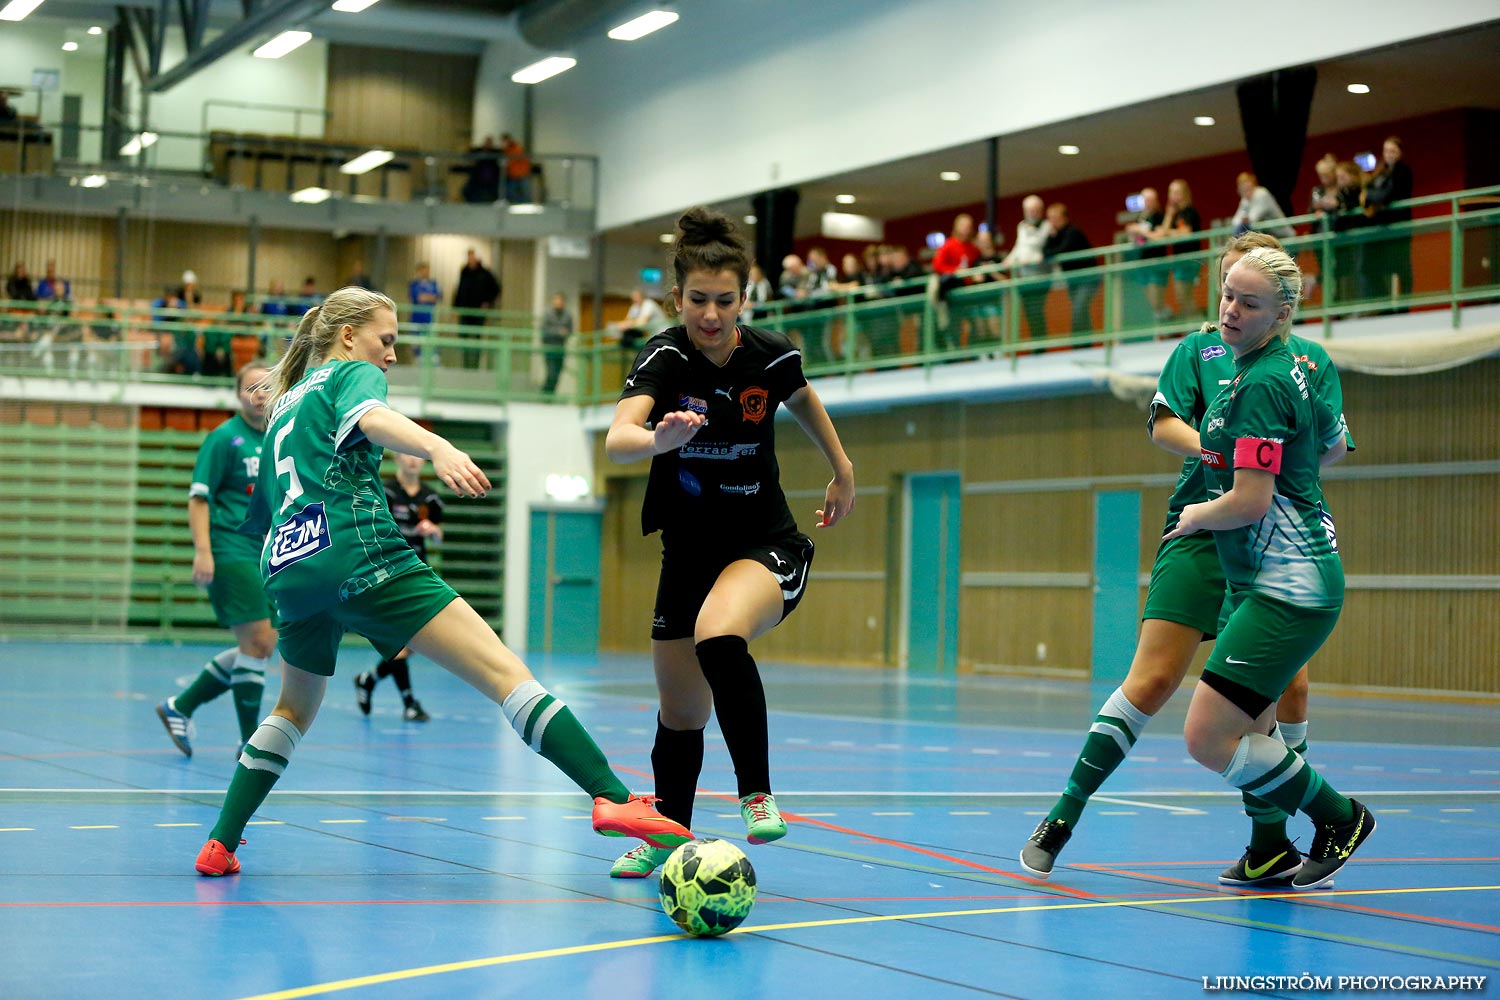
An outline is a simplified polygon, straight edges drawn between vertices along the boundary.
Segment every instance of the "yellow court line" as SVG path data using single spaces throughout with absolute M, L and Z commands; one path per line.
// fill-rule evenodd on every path
M 27 832 L 34 831 L 35 828 L 25 827 L 13 827 L 11 828 L 0 828 L 0 832 Z
M 1251 900 L 1304 899 L 1317 900 L 1347 896 L 1418 894 L 1443 892 L 1500 891 L 1500 885 L 1392 889 L 1303 891 L 1249 896 L 1224 894 L 1159 900 L 1128 900 L 1038 904 L 1019 906 L 836 918 L 737 928 L 729 934 L 751 934 L 824 927 L 1057 910 L 1145 907 Z M 246 997 L 241 1000 L 291 1000 L 428 976 L 542 959 L 586 954 L 689 939 L 681 933 L 551 949 L 400 970 Z

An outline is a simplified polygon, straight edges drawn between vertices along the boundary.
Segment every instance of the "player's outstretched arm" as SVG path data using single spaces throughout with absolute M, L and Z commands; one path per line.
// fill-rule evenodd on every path
M 376 407 L 366 412 L 358 421 L 361 431 L 372 444 L 407 454 L 430 459 L 437 476 L 458 495 L 465 497 L 483 497 L 492 486 L 488 478 L 468 456 L 440 436 L 423 428 L 408 418 L 386 407 Z
M 704 415 L 690 411 L 678 411 L 665 414 L 652 430 L 644 427 L 654 405 L 654 398 L 648 395 L 626 397 L 619 402 L 606 437 L 605 448 L 608 458 L 615 463 L 628 463 L 662 454 L 680 447 L 691 439 L 706 422 Z

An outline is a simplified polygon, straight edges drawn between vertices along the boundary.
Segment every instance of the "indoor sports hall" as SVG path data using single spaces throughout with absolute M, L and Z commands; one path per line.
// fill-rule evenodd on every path
M 1500 966 L 1500 547 L 1494 541 L 1500 468 L 1500 20 L 1492 2 L 1334 3 L 1317 13 L 1213 11 L 1179 0 L 1034 4 L 556 0 L 270 0 L 245 4 L 0 0 L 0 636 L 0 997 L 600 997 L 1299 996 L 1493 993 Z M 1161 444 L 1185 358 L 1206 373 L 1238 360 L 1244 268 L 1220 256 L 1246 230 L 1276 237 L 1301 289 L 1287 314 L 1296 371 L 1345 423 L 1316 479 L 1344 592 L 1337 625 L 1310 659 L 1307 704 L 1283 698 L 1264 794 L 1316 772 L 1282 849 L 1262 847 L 1267 812 L 1202 762 L 1202 691 L 1250 705 L 1206 640 L 1153 715 L 1128 700 L 1148 645 L 1168 506 L 1213 473 Z M 458 495 L 433 457 L 414 474 L 366 438 L 385 513 L 558 702 L 526 722 L 434 662 L 345 635 L 315 722 L 272 753 L 263 719 L 306 675 L 256 651 L 265 580 L 253 554 L 253 612 L 231 617 L 223 520 L 283 481 L 276 408 L 236 374 L 286 358 L 352 286 L 389 295 L 397 327 L 382 401 L 465 453 L 493 484 L 483 497 Z M 593 833 L 590 806 L 541 732 L 565 702 L 632 794 L 652 795 L 682 764 L 663 755 L 652 645 L 685 567 L 642 529 L 662 503 L 657 468 L 687 497 L 716 483 L 738 503 L 780 492 L 817 553 L 801 579 L 776 577 L 795 612 L 747 645 L 765 697 L 770 776 L 785 838 L 751 843 L 740 723 L 707 722 L 691 831 L 743 849 L 758 892 L 744 921 L 720 937 L 690 937 L 662 910 L 659 875 L 610 877 L 634 842 Z M 663 346 L 683 342 L 717 365 L 695 270 L 677 274 L 694 205 L 727 216 L 753 259 L 722 385 L 673 392 L 667 412 L 706 415 L 696 447 L 622 454 L 612 421 Z M 194 870 L 241 787 L 269 772 L 225 876 Z M 731 352 L 788 343 L 812 394 L 741 380 Z M 1370 811 L 1347 851 L 1307 814 L 1348 798 Z M 805 421 L 808 396 L 820 400 L 854 471 L 844 474 Z M 770 481 L 722 478 L 767 442 L 776 429 Z M 1286 853 L 1337 867 L 1325 885 L 1300 889 Z M 322 553 L 319 533 L 295 517 L 297 556 Z M 1115 770 L 1080 792 L 1105 747 Z M 1192 433 L 1210 466 L 1214 426 Z M 723 719 L 745 711 L 715 687 Z M 693 637 L 711 687 L 710 643 Z M 243 449 L 211 467 L 210 446 Z

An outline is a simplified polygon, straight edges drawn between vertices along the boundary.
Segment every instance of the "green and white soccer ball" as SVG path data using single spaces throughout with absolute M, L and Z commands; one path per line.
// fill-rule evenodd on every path
M 681 928 L 692 936 L 715 936 L 723 934 L 739 925 L 749 914 L 757 895 L 756 875 L 750 861 L 741 850 L 730 842 L 718 839 L 700 839 L 679 846 L 660 868 L 660 900 L 665 913 Z

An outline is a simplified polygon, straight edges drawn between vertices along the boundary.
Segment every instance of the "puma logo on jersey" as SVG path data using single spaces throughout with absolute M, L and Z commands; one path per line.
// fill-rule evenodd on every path
M 714 389 L 714 395 L 721 395 L 728 400 L 733 401 L 732 392 L 732 386 L 729 390 L 721 389 Z
M 776 563 L 779 568 L 788 564 L 782 559 L 778 553 L 773 551 L 769 553 Z
M 626 378 L 624 383 L 627 388 L 633 388 L 635 384 L 636 378 L 635 376 L 631 376 Z

